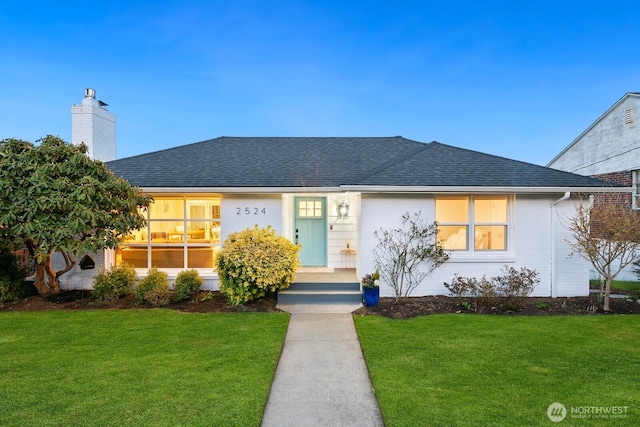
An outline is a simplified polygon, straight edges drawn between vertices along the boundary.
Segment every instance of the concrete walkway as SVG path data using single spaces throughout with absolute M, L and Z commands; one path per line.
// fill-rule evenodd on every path
M 384 425 L 358 340 L 351 313 L 293 313 L 291 316 L 284 346 L 266 407 L 262 423 L 262 427 L 287 427 L 341 426 L 375 427 Z

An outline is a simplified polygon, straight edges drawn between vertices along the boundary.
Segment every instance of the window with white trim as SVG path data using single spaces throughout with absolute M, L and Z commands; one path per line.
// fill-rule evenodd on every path
M 163 196 L 154 196 L 154 203 L 149 207 L 146 227 L 133 233 L 125 239 L 116 252 L 116 262 L 129 264 L 137 268 L 174 268 L 178 269 L 195 268 L 212 269 L 215 252 L 220 250 L 220 197 L 202 196 Z
M 435 217 L 438 224 L 438 236 L 446 250 L 469 251 L 473 252 L 482 251 L 507 251 L 508 220 L 508 196 L 444 196 L 436 198 L 436 213 Z

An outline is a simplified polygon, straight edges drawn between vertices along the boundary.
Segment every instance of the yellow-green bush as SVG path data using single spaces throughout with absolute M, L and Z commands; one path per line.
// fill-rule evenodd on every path
M 220 281 L 220 290 L 232 306 L 237 306 L 289 287 L 293 281 L 299 265 L 298 254 L 300 246 L 293 243 L 284 237 L 276 235 L 275 230 L 270 226 L 261 229 L 256 226 L 252 229 L 248 228 L 243 231 L 230 234 L 223 244 L 223 248 L 216 257 L 215 264 Z

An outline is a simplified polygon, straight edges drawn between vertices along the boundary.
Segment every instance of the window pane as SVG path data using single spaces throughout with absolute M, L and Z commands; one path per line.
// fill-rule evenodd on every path
M 475 226 L 475 239 L 474 248 L 477 250 L 506 250 L 506 226 Z
M 140 230 L 134 230 L 132 231 L 127 235 L 123 237 L 123 242 L 126 243 L 136 243 L 138 244 L 143 243 L 147 243 L 147 228 L 143 228 Z
M 467 241 L 468 243 L 467 234 L 468 226 L 438 226 L 438 238 L 443 244 L 444 249 L 451 250 L 467 250 Z
M 183 247 L 151 247 L 151 259 L 152 267 L 163 268 L 184 268 L 184 251 Z
M 133 246 L 131 247 L 121 247 L 116 253 L 116 264 L 120 265 L 120 264 L 124 263 L 132 266 L 135 268 L 148 268 L 148 252 L 147 247 L 137 247 Z
M 151 243 L 179 243 L 184 241 L 184 221 L 149 221 L 150 231 Z
M 321 218 L 323 215 L 323 201 L 298 201 L 298 217 L 303 218 Z
M 155 219 L 179 219 L 184 217 L 184 200 L 179 199 L 155 198 L 154 203 L 150 207 L 150 218 Z
M 188 243 L 220 243 L 220 223 L 216 221 L 187 221 L 187 229 L 186 234 Z
M 468 223 L 468 197 L 462 198 L 438 198 L 436 201 L 436 221 L 443 224 L 450 223 Z
M 485 199 L 479 198 L 475 199 L 475 223 L 507 223 L 507 197 L 499 197 L 497 198 Z
M 214 248 L 210 247 L 189 247 L 188 250 L 188 268 L 204 268 L 213 269 L 213 262 Z

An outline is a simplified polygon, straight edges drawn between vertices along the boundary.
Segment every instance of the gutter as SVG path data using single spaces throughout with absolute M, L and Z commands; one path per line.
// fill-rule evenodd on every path
M 492 186 L 393 186 L 371 185 L 340 185 L 341 191 L 349 191 L 367 193 L 426 193 L 455 194 L 459 193 L 472 194 L 485 193 L 498 194 L 502 193 L 507 194 L 547 194 L 567 192 L 574 193 L 584 193 L 588 194 L 597 193 L 627 193 L 632 191 L 633 187 L 611 187 L 607 186 L 597 187 L 518 187 Z
M 344 192 L 341 187 L 151 187 L 141 186 L 139 187 L 144 193 L 169 194 L 194 194 L 209 193 L 232 194 L 281 194 L 285 193 L 298 194 L 307 194 Z
M 628 193 L 633 191 L 633 187 L 510 187 L 492 186 L 488 187 L 476 186 L 379 186 L 357 185 L 341 185 L 330 187 L 163 187 L 137 186 L 146 193 L 184 193 L 193 194 L 210 193 L 233 194 L 281 194 L 286 193 L 293 194 L 332 193 L 348 191 L 367 193 L 419 193 L 460 194 L 549 194 L 566 192 L 591 194 L 596 193 Z
M 559 204 L 569 199 L 571 195 L 571 191 L 565 191 L 564 195 L 560 198 L 551 203 L 550 208 L 550 221 L 551 235 L 550 242 L 551 246 L 550 257 L 550 265 L 551 269 L 550 276 L 550 294 L 552 298 L 557 298 L 557 290 L 555 286 L 555 283 L 557 275 L 556 248 L 556 230 L 554 214 L 554 208 Z

